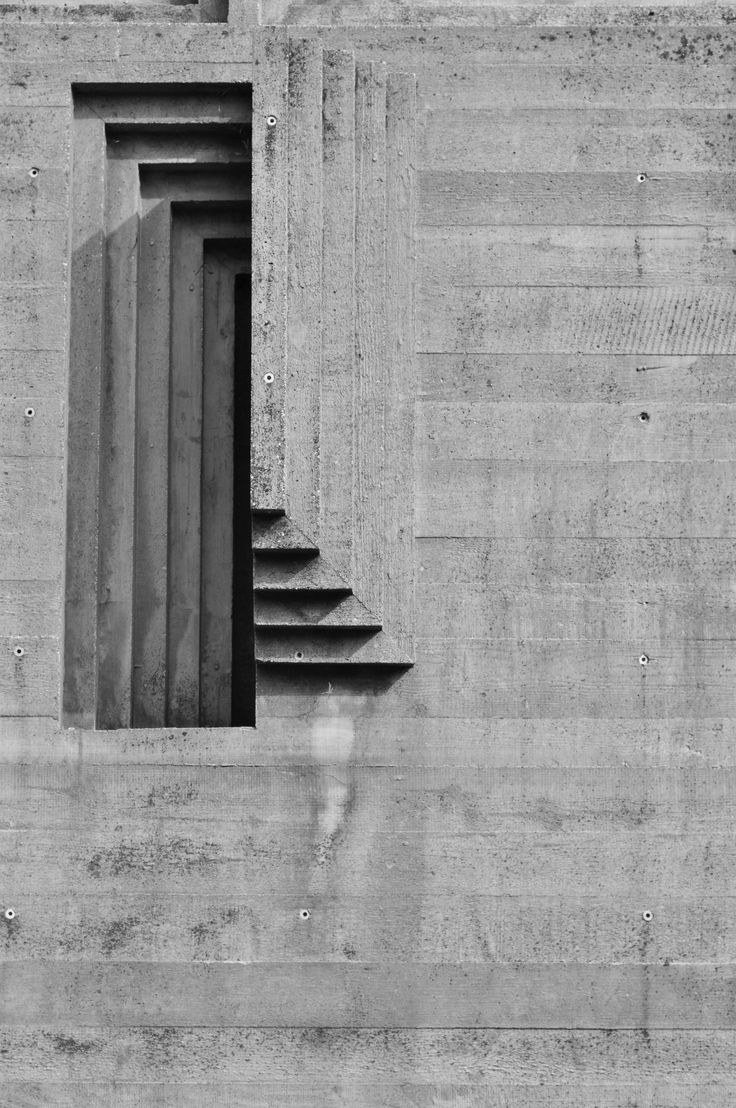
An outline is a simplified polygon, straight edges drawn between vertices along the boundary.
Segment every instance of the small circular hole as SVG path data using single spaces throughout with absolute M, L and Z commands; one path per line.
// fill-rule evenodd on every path
M 24 416 L 29 419 L 33 418 L 35 415 L 35 408 L 31 407 L 26 407 L 24 412 Z
M 639 183 L 643 183 L 648 179 L 646 173 L 639 173 L 637 176 L 637 180 Z
M 649 422 L 650 416 L 648 412 L 642 411 L 639 415 L 639 421 L 643 423 Z
M 646 654 L 642 654 L 639 658 L 639 663 L 641 666 L 645 666 L 649 664 L 649 658 Z
M 645 922 L 651 922 L 653 919 L 653 914 L 650 910 L 646 910 L 642 913 L 642 917 Z
M 265 374 L 263 378 L 264 382 L 268 384 L 273 383 L 274 379 L 274 374 L 269 372 Z
M 299 650 L 297 650 L 294 656 L 296 660 L 302 660 L 304 656 L 303 652 Z
M 311 914 L 308 909 L 302 909 L 300 912 L 300 917 L 302 920 L 306 920 L 310 918 Z
M 21 646 L 16 646 L 13 652 L 16 657 L 22 657 L 25 653 L 25 649 Z
M 277 120 L 274 115 L 269 115 L 266 120 L 267 126 L 272 128 L 276 126 Z
M 39 169 L 36 167 L 32 167 L 29 171 L 29 176 L 32 178 L 36 178 L 39 174 Z
M 12 908 L 7 908 L 4 913 L 5 919 L 11 921 L 16 917 L 16 911 Z

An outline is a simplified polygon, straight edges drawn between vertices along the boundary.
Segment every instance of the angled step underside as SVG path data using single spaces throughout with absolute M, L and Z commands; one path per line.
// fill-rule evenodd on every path
M 253 511 L 254 595 L 257 662 L 269 664 L 318 665 L 408 666 L 412 662 L 383 630 L 381 621 L 354 594 L 350 585 L 320 553 L 318 547 L 283 513 Z
M 256 552 L 293 554 L 304 553 L 318 554 L 318 548 L 303 532 L 284 515 L 279 515 L 253 512 L 252 537 L 253 548 Z

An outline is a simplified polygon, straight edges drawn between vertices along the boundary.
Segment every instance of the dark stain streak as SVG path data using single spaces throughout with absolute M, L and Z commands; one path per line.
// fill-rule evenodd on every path
M 328 164 L 334 162 L 335 156 L 335 143 L 339 132 L 335 118 L 337 110 L 330 95 L 329 89 L 325 87 L 322 94 L 322 121 L 323 143 L 323 160 Z
M 643 275 L 642 252 L 640 240 L 638 235 L 635 235 L 634 240 L 634 252 L 636 260 L 636 266 L 637 276 L 641 279 Z
M 209 940 L 216 940 L 219 936 L 223 926 L 234 924 L 239 920 L 241 909 L 236 907 L 231 907 L 221 911 L 218 916 L 214 916 L 205 921 L 201 921 L 189 929 L 195 941 L 199 945 L 205 944 Z
M 87 1041 L 81 1041 L 70 1036 L 66 1036 L 59 1034 L 55 1034 L 51 1039 L 57 1051 L 71 1056 L 78 1055 L 86 1055 L 99 1047 L 96 1043 Z
M 639 827 L 657 815 L 656 805 L 646 800 L 639 802 L 621 800 L 618 805 L 611 813 L 613 818 L 618 822 L 634 827 Z
M 130 916 L 123 919 L 115 920 L 101 930 L 100 941 L 100 949 L 103 954 L 110 955 L 125 946 L 132 934 L 141 922 L 139 918 Z
M 351 781 L 347 786 L 345 795 L 338 798 L 337 802 L 340 808 L 339 822 L 337 827 L 331 834 L 323 835 L 316 843 L 316 857 L 319 865 L 334 861 L 336 848 L 345 841 L 349 830 L 351 817 L 355 810 L 357 802 L 357 794 L 355 783 Z M 325 811 L 331 802 L 323 799 L 315 806 L 316 822 L 319 823 L 319 811 Z
M 298 40 L 291 40 L 289 47 L 288 103 L 290 107 L 302 107 L 307 81 L 307 73 L 306 54 L 307 44 Z
M 18 940 L 20 924 L 17 915 L 12 919 L 8 919 L 3 915 L 3 921 L 5 925 L 5 945 L 6 949 L 10 948 L 11 944 Z
M 194 785 L 190 783 L 186 786 L 182 784 L 153 786 L 147 795 L 147 807 L 153 807 L 158 805 L 171 806 L 181 806 L 189 803 L 197 798 L 198 793 Z
M 87 863 L 87 871 L 91 876 L 99 879 L 104 875 L 114 877 L 130 873 L 152 873 L 161 869 L 178 869 L 184 872 L 205 871 L 218 863 L 222 848 L 215 842 L 199 844 L 190 839 L 182 837 L 164 842 L 150 842 L 122 844 L 113 848 L 97 851 Z
M 147 1062 L 159 1065 L 172 1063 L 175 1057 L 179 1034 L 177 1028 L 171 1027 L 141 1027 L 140 1032 Z

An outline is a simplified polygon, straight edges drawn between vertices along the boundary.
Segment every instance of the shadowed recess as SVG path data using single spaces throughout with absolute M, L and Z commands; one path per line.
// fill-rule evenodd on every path
M 216 89 L 179 96 L 175 90 L 160 89 L 136 96 L 128 89 L 120 96 L 109 90 L 75 98 L 74 233 L 69 447 L 66 652 L 64 704 L 65 723 L 111 729 L 130 727 L 254 724 L 254 671 L 251 587 L 241 582 L 252 575 L 248 516 L 249 492 L 249 348 L 241 337 L 250 320 L 250 96 Z M 238 552 L 234 557 L 234 506 L 237 500 Z M 237 329 L 239 375 L 236 414 L 235 375 Z M 239 671 L 233 673 L 233 638 L 237 639 Z M 233 593 L 239 598 L 236 633 L 233 628 Z

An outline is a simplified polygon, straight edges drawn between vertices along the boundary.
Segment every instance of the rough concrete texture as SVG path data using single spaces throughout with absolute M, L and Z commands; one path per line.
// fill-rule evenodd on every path
M 732 1108 L 736 1103 L 734 750 L 736 746 L 734 358 L 736 7 L 705 4 L 334 3 L 230 0 L 229 23 L 219 22 L 224 6 L 117 3 L 0 3 L 0 440 L 0 957 L 6 964 L 0 1007 L 0 1104 L 34 1106 L 352 1108 Z M 256 728 L 63 728 L 61 724 L 67 428 L 87 410 L 68 386 L 69 320 L 81 289 L 69 286 L 69 230 L 83 149 L 73 123 L 71 84 L 242 84 L 254 81 L 254 271 L 258 278 L 254 435 L 267 493 L 288 515 L 258 526 L 263 619 L 280 628 L 271 663 L 259 669 Z M 384 639 L 361 666 L 319 654 L 338 617 L 324 599 L 338 579 L 359 597 L 340 618 L 382 620 L 416 664 L 401 670 Z M 303 609 L 272 586 L 294 570 L 283 549 L 311 558 Z M 272 419 L 261 371 L 286 374 Z M 256 130 L 273 113 L 289 133 Z M 328 624 L 303 640 L 300 619 Z M 283 650 L 316 651 L 299 666 Z

